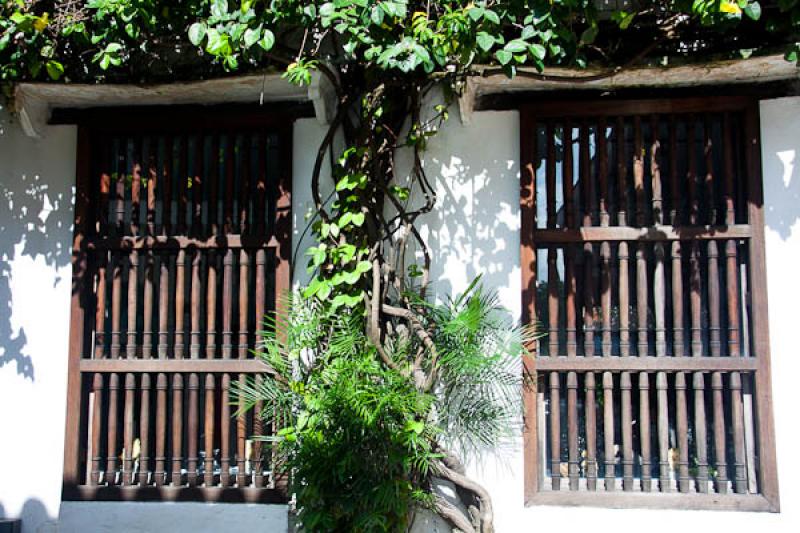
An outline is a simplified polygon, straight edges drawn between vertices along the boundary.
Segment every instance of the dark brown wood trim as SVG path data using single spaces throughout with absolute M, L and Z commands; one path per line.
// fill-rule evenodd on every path
M 206 239 L 181 236 L 151 236 L 145 237 L 127 236 L 85 240 L 85 247 L 89 250 L 127 250 L 150 249 L 180 249 L 193 248 L 212 249 L 243 248 L 279 248 L 282 244 L 274 237 L 232 234 L 223 236 L 213 236 Z
M 752 301 L 752 323 L 754 356 L 758 363 L 756 375 L 756 404 L 760 491 L 776 512 L 780 507 L 772 398 L 771 373 L 771 354 L 770 350 L 764 224 L 764 207 L 760 133 L 759 102 L 753 101 L 746 110 L 745 123 L 746 139 L 747 143 L 746 154 L 749 194 L 748 213 L 749 221 L 753 228 L 753 237 L 750 241 L 749 251 L 750 259 L 750 289 Z
M 522 114 L 536 115 L 537 119 L 577 117 L 586 118 L 604 116 L 621 116 L 688 113 L 702 113 L 741 110 L 752 101 L 751 97 L 744 96 L 710 97 L 696 98 L 660 99 L 608 100 L 578 101 L 544 101 L 524 104 L 520 107 Z
M 76 163 L 76 189 L 74 231 L 72 250 L 72 292 L 70 310 L 71 321 L 69 338 L 67 391 L 63 478 L 65 484 L 78 482 L 80 462 L 81 405 L 82 391 L 81 375 L 79 367 L 80 358 L 85 352 L 84 340 L 85 336 L 84 317 L 89 313 L 84 288 L 90 277 L 85 247 L 90 201 L 89 187 L 91 168 L 89 131 L 84 127 L 78 128 Z
M 523 113 L 520 131 L 520 173 L 521 249 L 520 254 L 522 282 L 522 319 L 525 324 L 536 322 L 535 298 L 536 292 L 536 249 L 534 239 L 534 231 L 536 226 L 535 167 L 535 156 L 533 148 L 534 138 L 531 134 L 533 130 L 529 113 Z M 537 420 L 537 388 L 538 383 L 535 364 L 536 346 L 535 341 L 529 348 L 532 356 L 523 358 L 524 382 L 523 398 L 524 402 L 524 499 L 526 503 L 535 496 L 538 490 L 539 480 Z
M 537 229 L 533 231 L 533 242 L 545 242 L 549 245 L 562 243 L 616 241 L 643 241 L 648 242 L 669 241 L 746 239 L 751 237 L 751 228 L 746 225 L 681 227 L 677 226 L 664 225 L 639 228 L 615 226 L 607 227 L 585 227 L 577 229 Z

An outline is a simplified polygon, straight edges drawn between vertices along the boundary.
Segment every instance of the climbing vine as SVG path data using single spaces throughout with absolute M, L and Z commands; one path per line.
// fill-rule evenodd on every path
M 502 71 L 506 76 L 543 76 L 551 66 L 582 68 L 592 65 L 606 66 L 606 76 L 633 65 L 745 56 L 782 49 L 790 62 L 800 60 L 800 0 L 687 0 L 618 2 L 619 10 L 600 10 L 594 0 L 476 0 L 471 2 L 419 0 L 258 1 L 196 0 L 161 2 L 152 0 L 16 1 L 0 2 L 0 80 L 8 97 L 19 81 L 88 82 L 139 82 L 206 78 L 237 72 L 282 71 L 289 82 L 305 86 L 317 75 L 335 92 L 336 109 L 317 152 L 310 182 L 315 209 L 309 225 L 317 242 L 307 252 L 310 280 L 301 297 L 324 307 L 327 318 L 345 310 L 356 318 L 365 342 L 356 359 L 322 358 L 319 366 L 309 365 L 303 387 L 344 402 L 367 393 L 359 387 L 386 383 L 393 396 L 414 407 L 411 419 L 385 412 L 387 423 L 361 442 L 384 442 L 399 453 L 424 441 L 430 468 L 391 470 L 416 481 L 402 489 L 393 487 L 395 498 L 419 501 L 417 490 L 432 490 L 419 476 L 442 476 L 453 482 L 477 510 L 468 517 L 444 501 L 433 505 L 455 528 L 491 531 L 491 504 L 485 490 L 464 475 L 454 454 L 443 447 L 446 416 L 430 420 L 431 398 L 448 390 L 454 346 L 486 346 L 473 334 L 481 328 L 463 328 L 465 337 L 452 336 L 460 320 L 490 320 L 480 309 L 481 297 L 457 301 L 448 316 L 428 302 L 432 255 L 418 228 L 419 218 L 437 208 L 436 190 L 423 163 L 423 150 L 448 116 L 449 105 L 472 76 Z M 283 434 L 297 443 L 312 414 L 319 423 L 306 437 L 308 446 L 324 446 L 323 432 L 341 430 L 341 403 L 311 402 L 305 394 L 300 421 Z M 326 501 L 318 489 L 327 481 L 307 476 L 304 494 L 310 507 Z M 336 529 L 349 522 L 340 514 L 317 517 L 320 529 Z M 389 520 L 369 522 L 387 530 L 399 527 L 405 507 L 400 505 Z M 356 384 L 336 381 L 335 369 L 365 378 Z M 329 339 L 317 339 L 320 353 L 334 345 L 333 334 L 342 325 L 329 328 Z M 359 431 L 377 430 L 372 417 Z M 321 183 L 329 165 L 333 183 Z

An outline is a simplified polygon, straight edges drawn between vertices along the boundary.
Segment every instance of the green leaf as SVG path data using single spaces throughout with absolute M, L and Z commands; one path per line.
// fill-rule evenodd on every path
M 64 69 L 63 65 L 59 62 L 54 60 L 50 60 L 46 62 L 46 70 L 49 76 L 53 80 L 59 80 L 64 73 Z
M 245 47 L 249 49 L 259 41 L 260 37 L 260 30 L 248 28 L 244 33 L 243 39 Z
M 514 39 L 506 44 L 503 49 L 512 53 L 518 53 L 523 52 L 527 49 L 527 45 L 524 40 L 518 39 Z
M 588 28 L 582 32 L 580 39 L 581 42 L 585 44 L 589 44 L 593 43 L 597 36 L 599 32 L 599 26 L 593 25 Z
M 536 59 L 540 61 L 544 59 L 546 55 L 546 50 L 544 46 L 538 43 L 534 43 L 529 46 L 529 50 L 532 56 Z
M 371 10 L 370 16 L 372 23 L 379 26 L 383 23 L 384 17 L 384 11 L 379 5 L 375 5 Z
M 476 38 L 478 46 L 484 51 L 488 51 L 494 46 L 495 40 L 493 36 L 486 32 L 481 31 L 477 34 Z
M 495 52 L 495 56 L 501 65 L 506 65 L 512 60 L 513 54 L 505 50 L 498 50 Z
M 264 29 L 262 37 L 259 44 L 264 51 L 269 51 L 274 45 L 275 41 L 275 37 L 272 31 L 268 29 Z
M 499 17 L 497 13 L 489 9 L 485 9 L 483 16 L 484 19 L 497 25 L 499 25 L 500 21 Z
M 352 217 L 352 222 L 355 226 L 360 227 L 362 226 L 365 220 L 365 214 L 363 213 L 355 213 Z
M 193 45 L 198 46 L 202 42 L 206 35 L 206 25 L 201 22 L 196 22 L 189 27 L 189 40 Z
M 744 7 L 744 12 L 750 19 L 755 20 L 759 20 L 761 16 L 762 10 L 760 5 L 758 1 L 749 2 L 745 8 Z

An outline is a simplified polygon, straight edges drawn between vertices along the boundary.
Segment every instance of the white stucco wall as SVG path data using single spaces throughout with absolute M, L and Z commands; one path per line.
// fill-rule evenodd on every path
M 48 127 L 42 140 L 28 139 L 4 112 L 0 110 L 0 516 L 22 517 L 28 531 L 38 531 L 43 524 L 57 517 L 60 503 L 65 405 L 71 271 L 72 212 L 75 163 L 76 130 L 72 127 Z
M 0 274 L 0 432 L 0 513 L 38 517 L 25 519 L 26 532 L 49 531 L 39 524 L 58 518 L 68 317 L 70 231 L 50 229 L 57 219 L 68 226 L 71 220 L 70 203 L 74 164 L 75 133 L 73 128 L 50 128 L 41 142 L 24 138 L 10 126 L 0 138 L 0 186 L 21 195 L 37 183 L 46 184 L 48 194 L 66 194 L 47 219 L 45 235 L 28 234 L 27 223 L 0 208 Z M 606 525 L 621 533 L 638 531 L 646 523 L 649 531 L 718 530 L 732 533 L 762 528 L 771 532 L 795 531 L 800 521 L 798 492 L 792 481 L 800 478 L 800 463 L 793 452 L 800 438 L 795 414 L 794 376 L 800 374 L 800 360 L 793 351 L 794 303 L 800 299 L 800 289 L 794 277 L 800 254 L 800 98 L 787 98 L 762 103 L 762 142 L 767 212 L 767 255 L 779 475 L 781 479 L 782 514 L 681 511 L 616 510 L 523 506 L 522 438 L 510 443 L 499 454 L 469 468 L 487 485 L 493 496 L 499 533 L 548 529 L 590 530 Z M 497 289 L 503 303 L 516 317 L 520 312 L 519 227 L 519 116 L 513 111 L 476 113 L 469 127 L 452 118 L 431 144 L 424 164 L 439 193 L 439 207 L 424 220 L 423 232 L 434 253 L 433 287 L 440 294 L 460 292 L 481 272 L 486 285 Z M 232 530 L 233 524 L 271 531 L 285 530 L 285 513 L 282 507 L 188 504 L 68 504 L 61 505 L 61 531 L 103 531 L 103 524 L 127 525 L 128 531 L 157 531 L 179 525 L 194 531 Z M 296 244 L 306 225 L 305 214 L 312 205 L 308 180 L 324 128 L 313 119 L 301 119 L 295 123 L 293 202 Z M 142 505 L 161 505 L 156 522 L 138 522 Z M 40 249 L 53 254 L 57 243 L 66 247 L 57 258 L 34 254 L 26 243 L 35 239 Z M 295 270 L 295 280 L 305 279 L 305 259 L 300 252 Z M 17 361 L 28 361 L 33 367 L 33 380 L 18 370 Z M 5 290 L 12 297 L 13 313 L 5 304 Z M 48 424 L 31 423 L 47 419 Z

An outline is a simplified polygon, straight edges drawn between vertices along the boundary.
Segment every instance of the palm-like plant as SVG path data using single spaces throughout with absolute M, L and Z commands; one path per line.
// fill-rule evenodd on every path
M 493 293 L 484 291 L 476 280 L 463 295 L 438 304 L 420 300 L 410 302 L 415 312 L 413 322 L 397 316 L 379 345 L 364 331 L 363 317 L 334 313 L 322 302 L 295 297 L 287 303 L 288 313 L 285 320 L 268 319 L 257 354 L 265 364 L 266 379 L 239 382 L 235 389 L 241 411 L 264 406 L 259 414 L 270 423 L 276 422 L 284 427 L 274 439 L 288 469 L 293 472 L 301 519 L 306 530 L 403 531 L 416 505 L 431 506 L 457 529 L 491 531 L 492 515 L 489 495 L 481 486 L 465 477 L 459 457 L 476 456 L 518 430 L 521 419 L 522 375 L 521 358 L 537 335 L 533 328 L 515 326 Z M 475 515 L 468 517 L 432 490 L 432 480 L 438 476 L 455 484 L 467 508 L 472 507 Z

